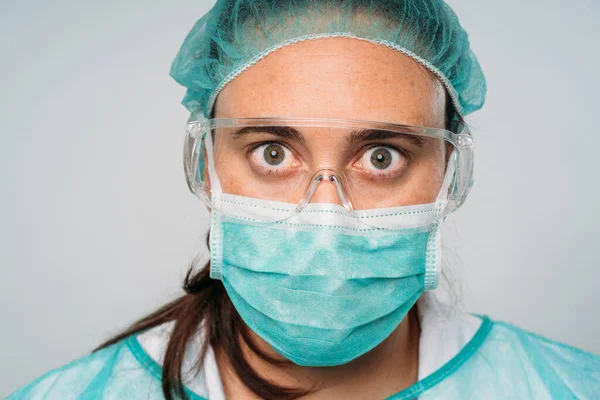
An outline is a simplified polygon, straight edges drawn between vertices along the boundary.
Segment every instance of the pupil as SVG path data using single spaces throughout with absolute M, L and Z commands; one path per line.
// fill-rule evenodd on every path
M 272 144 L 265 147 L 264 153 L 264 157 L 266 162 L 271 165 L 278 165 L 283 161 L 284 157 L 284 152 L 281 146 L 274 144 Z
M 372 153 L 371 157 L 371 161 L 375 168 L 380 169 L 385 169 L 391 164 L 392 158 L 390 151 L 384 148 L 380 148 Z

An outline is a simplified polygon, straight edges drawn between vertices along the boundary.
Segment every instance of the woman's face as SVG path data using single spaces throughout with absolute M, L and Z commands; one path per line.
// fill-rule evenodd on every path
M 444 128 L 445 118 L 445 90 L 442 84 L 425 68 L 407 56 L 389 48 L 364 41 L 346 38 L 330 38 L 302 42 L 287 46 L 267 56 L 226 85 L 216 99 L 214 116 L 218 118 L 271 117 L 355 119 Z M 330 168 L 343 173 L 352 186 L 351 195 L 361 208 L 380 208 L 433 202 L 439 192 L 445 169 L 447 148 L 442 140 L 428 139 L 419 144 L 403 138 L 352 138 L 350 129 L 305 127 L 297 128 L 300 138 L 276 136 L 268 131 L 239 136 L 215 133 L 215 169 L 225 193 L 264 198 L 266 193 L 275 200 L 297 202 L 298 193 L 306 188 L 305 178 L 320 168 Z M 332 182 L 321 182 L 311 202 L 341 203 Z

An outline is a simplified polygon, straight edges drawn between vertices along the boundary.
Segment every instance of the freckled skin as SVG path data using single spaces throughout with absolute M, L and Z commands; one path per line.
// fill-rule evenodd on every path
M 272 53 L 231 81 L 218 95 L 215 106 L 215 118 L 245 117 L 306 117 L 355 119 L 390 122 L 444 128 L 445 94 L 443 85 L 426 69 L 410 58 L 389 48 L 350 38 L 330 38 L 302 42 L 287 46 Z M 417 379 L 419 327 L 414 308 L 390 336 L 373 350 L 344 365 L 324 368 L 301 367 L 296 365 L 281 367 L 266 363 L 257 357 L 244 345 L 244 354 L 253 368 L 276 384 L 295 387 L 311 387 L 315 385 L 320 389 L 304 399 L 346 398 L 384 398 L 414 383 Z M 370 199 L 368 193 L 361 194 L 370 204 L 370 208 L 430 202 L 435 200 L 444 174 L 447 148 L 441 142 L 433 141 L 425 146 L 420 157 L 414 161 L 414 171 L 399 193 L 384 199 Z M 343 139 L 335 130 L 306 130 L 307 151 L 306 162 L 316 165 L 337 160 L 332 149 L 344 148 Z M 253 180 L 242 177 L 234 161 L 222 156 L 215 164 L 224 192 L 260 196 L 259 188 L 253 187 Z M 217 348 L 216 355 L 227 398 L 255 398 L 234 373 L 223 354 Z M 338 202 L 337 195 L 331 185 L 320 184 L 312 202 Z M 250 333 L 258 347 L 275 358 L 281 358 L 258 334 Z

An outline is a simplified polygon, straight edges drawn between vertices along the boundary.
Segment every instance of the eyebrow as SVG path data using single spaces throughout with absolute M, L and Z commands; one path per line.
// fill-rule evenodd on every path
M 411 142 L 415 145 L 422 148 L 426 140 L 421 137 L 415 135 L 405 134 L 397 132 L 383 130 L 371 129 L 362 129 L 358 130 L 352 131 L 348 138 L 348 142 L 353 143 L 364 141 L 378 140 L 393 139 L 405 139 Z
M 351 131 L 347 138 L 348 143 L 355 143 L 365 141 L 393 139 L 405 139 L 411 142 L 418 147 L 423 147 L 425 140 L 418 136 L 383 130 L 373 129 L 361 129 Z M 280 137 L 296 140 L 305 144 L 304 136 L 295 128 L 287 126 L 265 126 L 261 127 L 247 126 L 234 131 L 232 136 L 236 139 L 244 135 L 255 133 L 268 133 Z
M 283 126 L 248 126 L 235 130 L 232 135 L 236 139 L 237 139 L 244 135 L 255 133 L 268 133 L 279 137 L 297 140 L 303 143 L 306 141 L 299 131 L 291 127 Z

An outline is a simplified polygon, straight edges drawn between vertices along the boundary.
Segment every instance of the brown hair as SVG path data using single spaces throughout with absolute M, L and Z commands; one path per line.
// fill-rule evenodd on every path
M 235 309 L 229 298 L 221 281 L 209 278 L 210 262 L 206 263 L 202 269 L 198 270 L 195 259 L 189 267 L 183 283 L 183 290 L 187 293 L 136 322 L 123 332 L 105 342 L 93 351 L 102 349 L 140 332 L 167 322 L 175 322 L 167 345 L 162 368 L 162 388 L 164 396 L 168 400 L 176 398 L 187 399 L 182 380 L 182 365 L 187 344 L 197 334 L 202 322 L 206 332 L 206 338 L 196 364 L 197 372 L 200 369 L 209 344 L 214 348 L 222 351 L 233 367 L 235 372 L 246 386 L 261 398 L 274 399 L 294 399 L 309 392 L 302 390 L 277 386 L 262 378 L 248 363 L 241 350 L 242 339 L 253 352 L 266 361 L 277 364 L 282 363 L 261 351 L 251 339 L 248 329 Z M 210 241 L 207 236 L 207 246 Z
M 206 263 L 202 269 L 197 270 L 197 260 L 193 260 L 189 267 L 183 283 L 184 295 L 136 322 L 127 329 L 104 343 L 93 351 L 102 349 L 140 332 L 167 322 L 175 322 L 167 345 L 162 368 L 162 388 L 165 399 L 170 400 L 176 398 L 187 399 L 182 379 L 182 366 L 187 344 L 197 334 L 202 322 L 206 330 L 206 338 L 196 364 L 197 372 L 200 369 L 209 344 L 216 350 L 222 351 L 245 386 L 261 398 L 272 399 L 294 399 L 307 394 L 310 390 L 278 386 L 263 378 L 248 363 L 241 350 L 243 342 L 263 360 L 276 364 L 283 364 L 278 360 L 274 359 L 260 350 L 252 340 L 248 328 L 242 320 L 230 300 L 221 281 L 209 278 L 210 262 Z M 446 93 L 446 128 L 450 129 L 457 120 L 462 121 L 462 117 L 456 111 Z M 210 240 L 207 236 L 207 247 Z

